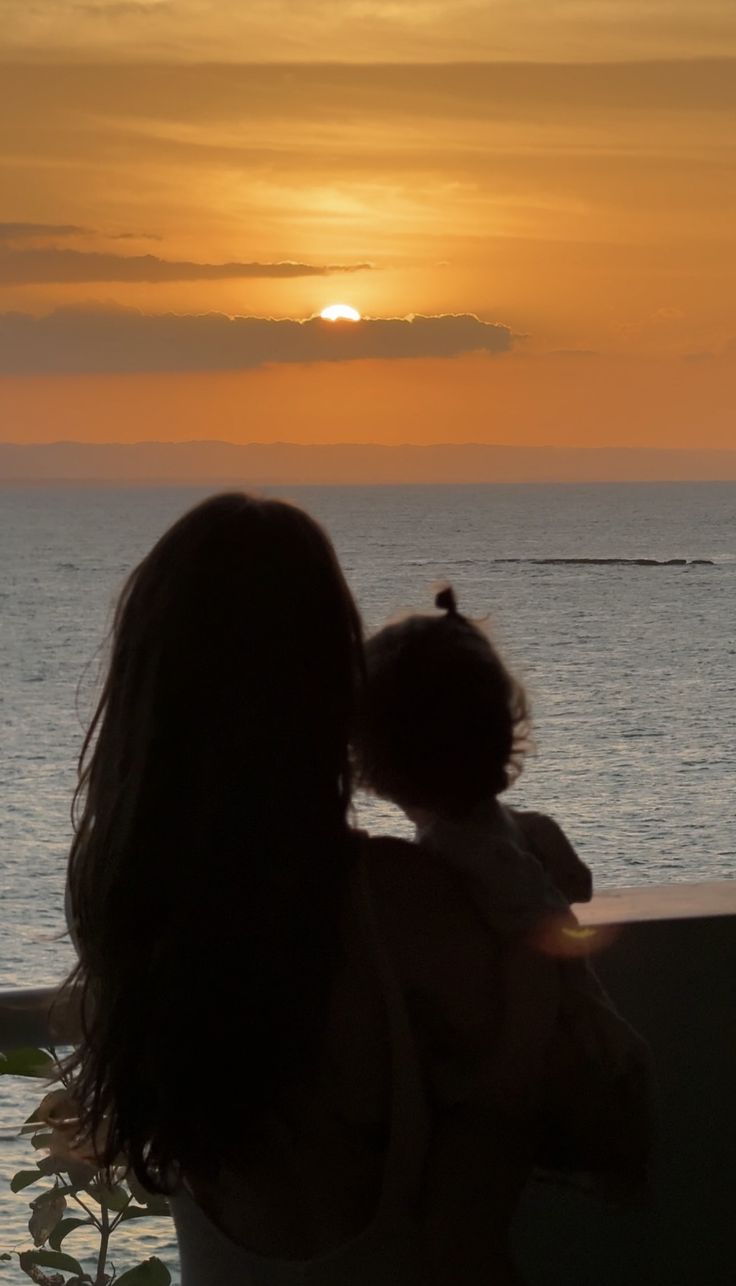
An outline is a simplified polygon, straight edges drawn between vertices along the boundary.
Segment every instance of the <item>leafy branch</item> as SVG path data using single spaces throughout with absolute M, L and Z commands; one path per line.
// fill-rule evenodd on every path
M 0 1075 L 60 1081 L 62 1086 L 47 1092 L 19 1131 L 35 1151 L 35 1163 L 17 1172 L 10 1181 L 11 1192 L 20 1193 L 38 1183 L 48 1184 L 30 1202 L 29 1230 L 34 1248 L 2 1253 L 0 1260 L 10 1261 L 17 1255 L 20 1270 L 38 1286 L 108 1286 L 115 1279 L 115 1286 L 169 1286 L 171 1275 L 164 1263 L 155 1256 L 127 1269 L 119 1277 L 110 1261 L 110 1241 L 117 1228 L 132 1219 L 160 1218 L 171 1214 L 165 1197 L 148 1192 L 122 1162 L 109 1178 L 99 1170 L 92 1141 L 80 1138 L 78 1109 L 74 1100 L 74 1089 L 53 1050 L 24 1049 L 0 1054 Z M 61 1248 L 64 1240 L 82 1228 L 95 1230 L 98 1238 L 94 1276 L 85 1270 L 79 1260 Z

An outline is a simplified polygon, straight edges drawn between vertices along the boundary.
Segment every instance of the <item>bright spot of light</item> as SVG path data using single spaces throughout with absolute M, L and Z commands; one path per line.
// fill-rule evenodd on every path
M 320 316 L 322 319 L 331 321 L 342 320 L 348 320 L 354 322 L 361 321 L 361 313 L 350 305 L 340 303 L 336 303 L 326 307 L 321 311 Z

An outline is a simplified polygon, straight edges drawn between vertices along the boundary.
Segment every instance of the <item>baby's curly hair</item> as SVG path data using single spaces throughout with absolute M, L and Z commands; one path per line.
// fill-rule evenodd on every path
M 509 672 L 485 632 L 459 612 L 451 586 L 437 594 L 434 605 L 445 613 L 441 616 L 415 615 L 381 629 L 366 645 L 367 674 L 356 739 L 359 778 L 367 788 L 405 808 L 416 808 L 455 817 L 505 790 L 521 771 L 529 727 L 529 710 L 524 689 Z

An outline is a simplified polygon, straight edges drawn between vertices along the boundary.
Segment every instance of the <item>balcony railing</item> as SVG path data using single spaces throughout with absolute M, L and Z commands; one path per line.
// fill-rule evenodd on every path
M 659 1128 L 648 1198 L 615 1213 L 574 1188 L 532 1183 L 527 1190 L 515 1227 L 518 1260 L 528 1286 L 734 1286 L 736 1258 L 736 894 L 736 880 L 696 884 L 678 884 L 603 892 L 587 907 L 578 908 L 581 923 L 593 931 L 586 940 L 602 980 L 627 1018 L 649 1041 L 656 1066 Z M 0 991 L 0 1049 L 74 1039 L 72 1015 L 57 1013 L 49 1030 L 50 989 L 7 989 Z

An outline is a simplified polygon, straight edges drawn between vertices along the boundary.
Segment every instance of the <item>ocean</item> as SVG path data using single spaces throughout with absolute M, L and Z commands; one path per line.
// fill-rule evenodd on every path
M 429 611 L 437 584 L 452 581 L 465 614 L 482 619 L 529 690 L 534 716 L 534 751 L 508 802 L 552 813 L 562 824 L 601 887 L 736 877 L 736 640 L 736 483 L 666 484 L 343 487 L 286 487 L 277 489 L 326 523 L 369 630 L 407 611 Z M 53 983 L 71 963 L 70 947 L 62 935 L 64 869 L 70 834 L 69 809 L 81 739 L 94 703 L 113 601 L 127 573 L 169 523 L 208 491 L 183 488 L 65 488 L 0 488 L 0 880 L 2 885 L 0 987 Z M 24 1196 L 6 1196 L 6 1181 L 25 1153 L 12 1131 L 32 1105 L 33 1087 L 0 1082 L 0 1252 L 22 1241 Z M 387 805 L 361 800 L 358 817 L 370 830 L 408 834 L 404 818 Z M 159 1253 L 160 1238 L 130 1233 L 143 1254 Z

